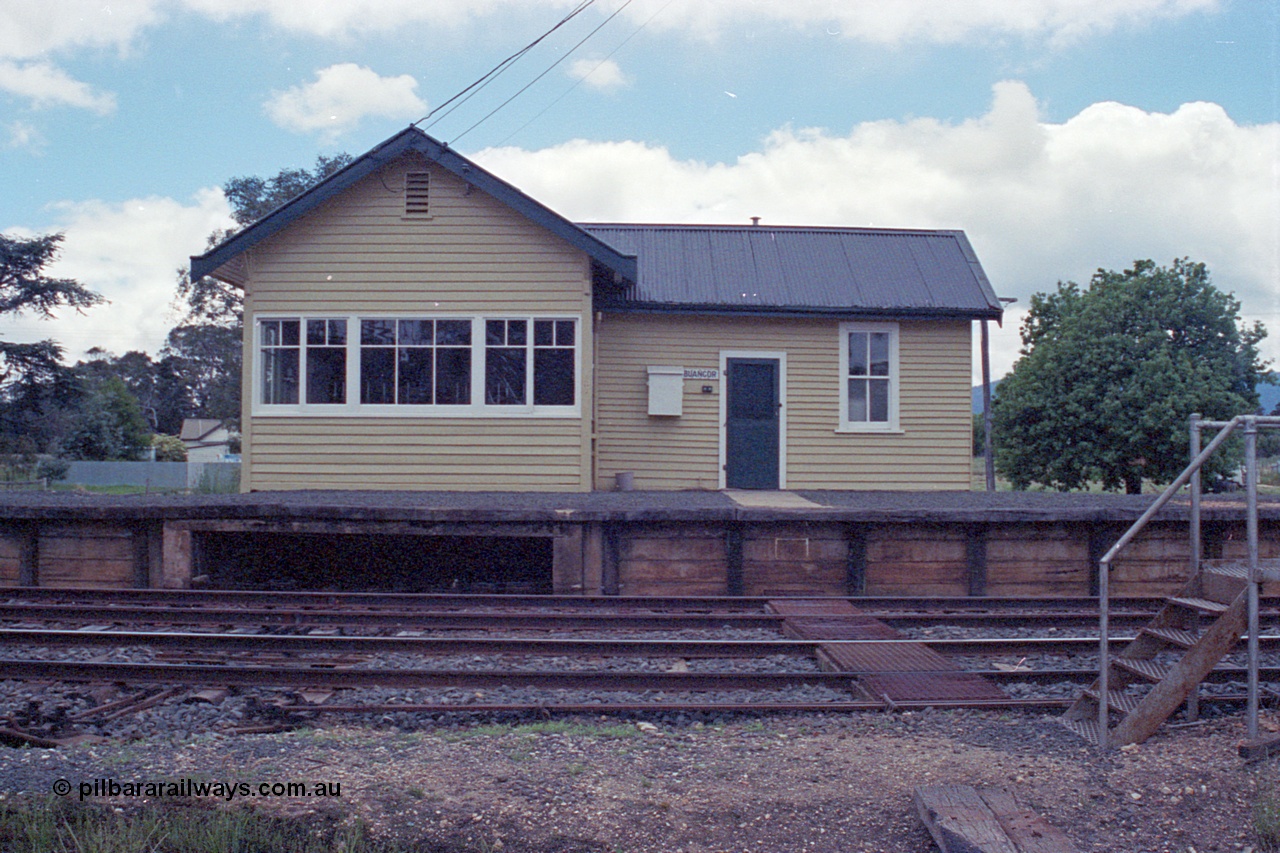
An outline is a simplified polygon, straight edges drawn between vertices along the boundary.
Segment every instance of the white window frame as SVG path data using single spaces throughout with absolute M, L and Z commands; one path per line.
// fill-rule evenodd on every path
M 839 326 L 839 423 L 836 433 L 901 433 L 900 422 L 900 380 L 899 327 L 897 323 L 873 322 L 842 322 Z M 888 380 L 888 420 L 883 422 L 877 421 L 853 421 L 849 419 L 849 334 L 858 333 L 888 333 L 890 370 Z
M 264 312 L 253 317 L 251 417 L 473 418 L 580 418 L 582 411 L 582 366 L 584 320 L 583 316 L 564 313 L 542 314 L 503 312 L 468 314 L 426 311 L 414 312 L 344 312 Z M 471 322 L 471 403 L 464 405 L 432 404 L 360 404 L 360 321 L 364 319 L 402 319 L 467 320 Z M 527 390 L 529 403 L 523 405 L 486 405 L 484 401 L 485 381 L 485 320 L 528 320 Z M 569 320 L 574 322 L 574 404 L 561 406 L 533 405 L 534 336 L 532 323 L 536 320 Z M 306 353 L 305 338 L 306 320 L 347 319 L 346 382 L 346 404 L 309 404 L 305 403 L 306 379 Z M 302 344 L 299 355 L 299 404 L 270 404 L 263 401 L 264 388 L 261 373 L 262 321 L 299 320 Z

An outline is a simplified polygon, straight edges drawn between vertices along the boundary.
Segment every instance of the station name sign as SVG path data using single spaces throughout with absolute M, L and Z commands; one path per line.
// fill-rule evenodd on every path
M 714 380 L 719 381 L 721 372 L 717 369 L 684 368 L 683 378 L 687 380 Z

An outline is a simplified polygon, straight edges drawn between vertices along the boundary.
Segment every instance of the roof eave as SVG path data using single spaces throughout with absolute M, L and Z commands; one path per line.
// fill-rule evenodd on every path
M 608 313 L 690 314 L 696 315 L 747 316 L 840 319 L 965 319 L 970 320 L 1001 319 L 1004 310 L 998 304 L 993 308 L 973 308 L 853 307 L 773 306 L 734 306 L 718 304 L 697 304 L 642 302 L 618 302 L 605 300 L 596 302 L 596 309 Z

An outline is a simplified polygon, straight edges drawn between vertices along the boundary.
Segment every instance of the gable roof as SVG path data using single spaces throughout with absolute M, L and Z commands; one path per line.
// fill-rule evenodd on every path
M 780 226 L 645 225 L 613 223 L 575 224 L 411 125 L 356 159 L 352 163 L 191 261 L 190 277 L 213 276 L 240 286 L 246 281 L 243 253 L 404 154 L 416 152 L 584 252 L 593 260 L 597 310 L 828 316 L 892 316 L 1001 318 L 1003 309 L 962 231 Z
M 636 258 L 619 252 L 544 205 L 480 167 L 415 127 L 411 126 L 385 141 L 340 170 L 203 254 L 191 257 L 190 277 L 194 279 L 212 276 L 243 285 L 242 252 L 274 235 L 317 207 L 402 155 L 415 151 L 558 236 L 622 279 L 635 280 Z
M 185 418 L 182 423 L 179 439 L 185 442 L 204 442 L 210 439 L 210 435 L 225 427 L 224 421 L 216 419 Z M 215 443 L 226 443 L 223 441 Z
M 595 307 L 602 310 L 639 311 L 666 310 L 705 313 L 763 313 L 780 314 L 1000 318 L 1003 309 L 963 231 L 812 227 L 647 225 L 582 223 L 582 228 L 624 253 L 638 256 L 638 276 L 622 290 L 602 291 Z

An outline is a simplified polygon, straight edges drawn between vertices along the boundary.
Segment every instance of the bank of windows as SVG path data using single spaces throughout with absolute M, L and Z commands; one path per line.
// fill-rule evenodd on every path
M 898 355 L 897 326 L 893 324 L 843 324 L 841 328 L 841 429 L 846 431 L 879 430 L 890 431 L 898 429 Z
M 361 406 L 428 406 L 440 412 L 474 410 L 473 385 L 483 387 L 483 408 L 510 412 L 545 407 L 571 407 L 576 404 L 577 320 L 553 318 L 483 319 L 427 318 L 289 319 L 260 320 L 261 400 L 264 406 L 316 407 L 316 411 L 340 405 L 350 409 L 347 380 L 358 384 L 358 401 Z M 357 328 L 357 336 L 348 336 L 349 325 Z

